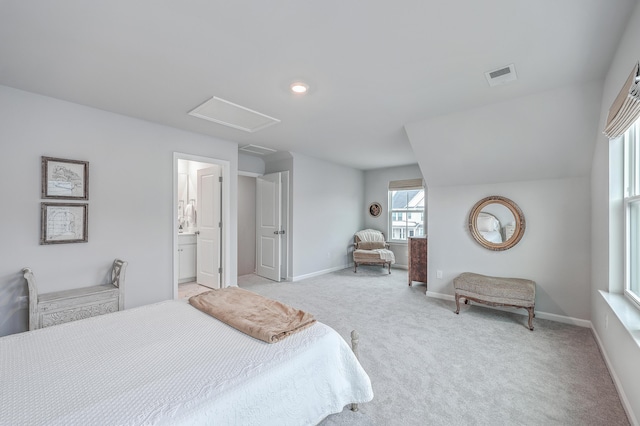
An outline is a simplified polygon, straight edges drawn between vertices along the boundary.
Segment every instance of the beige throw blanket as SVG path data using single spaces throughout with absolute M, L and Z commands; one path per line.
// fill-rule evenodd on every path
M 238 287 L 229 287 L 222 289 L 215 289 L 192 297 L 188 300 L 191 305 L 225 323 L 255 338 L 270 343 L 275 343 L 291 334 L 310 326 L 316 321 L 312 315 L 279 302 Z

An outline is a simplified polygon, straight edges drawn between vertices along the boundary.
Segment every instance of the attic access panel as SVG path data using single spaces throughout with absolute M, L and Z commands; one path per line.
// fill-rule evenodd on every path
M 241 130 L 251 133 L 261 130 L 272 125 L 280 123 L 280 120 L 214 96 L 188 113 L 189 115 Z

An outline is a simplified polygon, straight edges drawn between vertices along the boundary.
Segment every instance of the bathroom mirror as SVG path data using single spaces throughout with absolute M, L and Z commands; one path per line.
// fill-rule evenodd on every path
M 507 198 L 499 196 L 489 196 L 477 202 L 473 207 L 469 215 L 468 225 L 473 237 L 479 244 L 488 249 L 496 251 L 506 250 L 516 245 L 521 239 L 524 233 L 526 225 L 524 216 L 521 210 L 516 203 Z
M 185 208 L 187 204 L 189 198 L 188 177 L 188 173 L 179 173 L 178 176 L 178 221 L 179 229 L 183 229 L 184 225 Z

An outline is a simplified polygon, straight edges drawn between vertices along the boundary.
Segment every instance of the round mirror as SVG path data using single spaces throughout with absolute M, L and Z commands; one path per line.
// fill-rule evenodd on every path
M 473 237 L 479 244 L 488 249 L 497 251 L 506 250 L 512 247 L 520 241 L 525 231 L 525 219 L 523 214 L 519 207 L 511 200 L 507 198 L 499 196 L 491 196 L 483 199 L 474 205 L 469 216 L 469 228 Z

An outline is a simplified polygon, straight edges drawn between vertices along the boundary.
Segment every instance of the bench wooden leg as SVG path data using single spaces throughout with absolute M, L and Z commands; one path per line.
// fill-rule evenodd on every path
M 456 309 L 455 313 L 458 314 L 459 314 L 460 308 L 460 302 L 459 304 L 460 295 L 456 293 L 455 295 Z
M 533 331 L 534 329 L 533 323 L 533 319 L 535 315 L 534 311 L 534 307 L 528 307 L 530 308 L 526 308 L 528 312 L 529 316 L 528 323 L 529 329 Z

